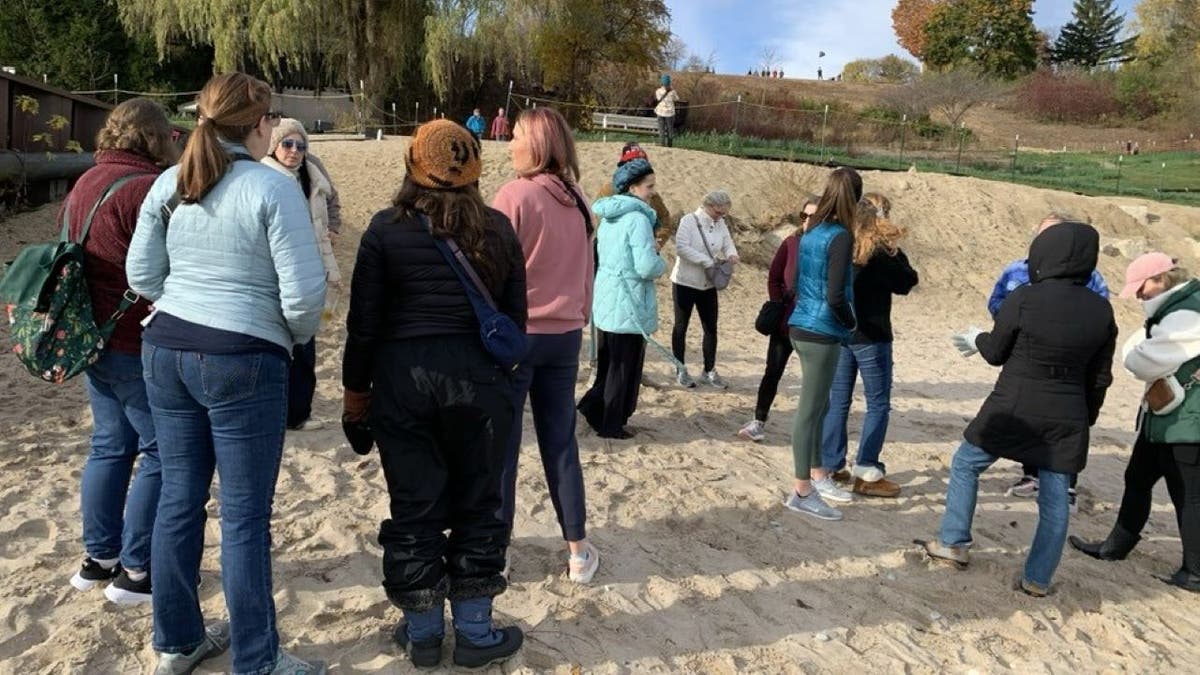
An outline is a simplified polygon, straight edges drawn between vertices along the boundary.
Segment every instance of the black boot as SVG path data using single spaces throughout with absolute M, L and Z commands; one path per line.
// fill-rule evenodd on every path
M 406 653 L 414 665 L 419 668 L 435 668 L 441 664 L 442 652 L 442 638 L 437 638 L 416 642 L 409 639 L 406 621 L 401 621 L 393 631 L 393 639 Z
M 1182 567 L 1173 574 L 1169 576 L 1163 575 L 1156 575 L 1158 579 L 1166 583 L 1191 592 L 1200 593 L 1200 575 L 1193 574 Z
M 1126 531 L 1119 523 L 1114 525 L 1107 538 L 1100 542 L 1088 542 L 1075 536 L 1070 536 L 1068 540 L 1071 546 L 1083 553 L 1099 560 L 1112 561 L 1123 560 L 1135 547 L 1140 539 L 1139 535 Z
M 503 636 L 498 643 L 487 647 L 476 646 L 460 633 L 456 631 L 456 640 L 453 656 L 454 665 L 470 669 L 479 669 L 491 664 L 498 663 L 506 660 L 519 651 L 523 643 L 524 633 L 518 626 L 494 629 Z

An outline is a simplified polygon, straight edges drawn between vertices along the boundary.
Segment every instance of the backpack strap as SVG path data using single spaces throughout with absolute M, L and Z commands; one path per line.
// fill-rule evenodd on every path
M 132 173 L 118 178 L 109 185 L 92 207 L 85 219 L 83 227 L 78 240 L 74 242 L 82 246 L 86 241 L 93 219 L 100 206 L 104 203 L 123 185 L 134 178 L 154 174 L 142 173 Z M 69 216 L 70 206 L 69 198 L 63 209 L 61 241 L 73 241 L 70 237 L 70 220 Z
M 169 229 L 169 224 L 174 212 L 183 200 L 182 192 L 177 188 L 173 194 L 160 208 L 160 215 L 163 222 L 164 230 Z M 231 155 L 234 162 L 239 161 L 248 161 L 255 162 L 254 158 L 245 153 L 238 152 Z

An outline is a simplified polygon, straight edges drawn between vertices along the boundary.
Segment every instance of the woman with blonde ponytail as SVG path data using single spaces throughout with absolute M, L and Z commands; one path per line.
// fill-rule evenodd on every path
M 152 539 L 151 562 L 154 646 L 160 657 L 156 673 L 190 673 L 198 663 L 231 648 L 233 672 L 311 674 L 324 672 L 323 665 L 306 663 L 280 649 L 272 590 L 270 520 L 285 431 L 289 359 L 294 345 L 307 343 L 317 331 L 324 300 L 325 275 L 305 199 L 297 182 L 258 162 L 266 153 L 279 115 L 270 111 L 269 85 L 239 72 L 212 77 L 198 97 L 199 118 L 178 166 L 166 170 L 154 184 L 142 206 L 126 263 L 130 288 L 153 303 L 155 310 L 144 322 L 142 361 L 151 411 L 159 444 L 163 485 Z M 214 469 L 220 473 L 219 495 L 222 531 L 221 576 L 230 621 L 204 624 L 196 589 L 203 546 L 206 511 Z

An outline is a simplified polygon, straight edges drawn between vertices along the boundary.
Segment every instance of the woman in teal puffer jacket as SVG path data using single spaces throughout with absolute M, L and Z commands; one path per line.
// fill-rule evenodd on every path
M 598 331 L 598 352 L 595 382 L 579 402 L 578 409 L 601 438 L 628 439 L 634 434 L 624 427 L 636 408 L 645 356 L 645 337 L 658 330 L 657 303 L 654 280 L 664 273 L 667 264 L 659 255 L 653 232 L 656 216 L 648 201 L 655 195 L 655 176 L 650 163 L 643 159 L 636 159 L 619 166 L 612 180 L 615 195 L 596 200 L 592 210 L 603 219 L 597 234 L 599 262 L 595 280 L 592 319 Z

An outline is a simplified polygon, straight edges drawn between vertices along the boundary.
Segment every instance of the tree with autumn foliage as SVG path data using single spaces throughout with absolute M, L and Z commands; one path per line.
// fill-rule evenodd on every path
M 926 42 L 924 49 L 924 64 L 937 69 L 949 69 L 971 64 L 987 75 L 1010 79 L 1031 71 L 1038 65 L 1038 36 L 1032 20 L 1032 0 L 950 0 L 937 6 L 925 26 Z
M 938 5 L 945 4 L 945 0 L 899 0 L 892 12 L 893 28 L 899 44 L 917 59 L 923 62 L 926 44 L 926 36 L 925 27 Z

